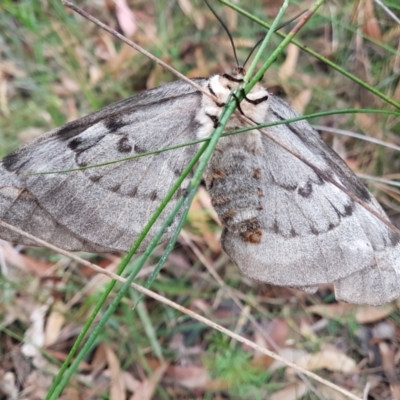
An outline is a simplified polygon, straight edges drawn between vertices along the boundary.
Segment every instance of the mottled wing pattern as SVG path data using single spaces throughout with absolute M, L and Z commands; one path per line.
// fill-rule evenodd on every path
M 261 134 L 260 150 L 262 157 L 255 151 L 253 155 L 242 156 L 241 171 L 248 167 L 246 185 L 246 193 L 258 193 L 251 215 L 246 221 L 246 228 L 240 232 L 229 227 L 229 218 L 222 239 L 224 249 L 246 276 L 260 281 L 310 290 L 318 284 L 334 282 L 336 297 L 354 303 L 382 304 L 400 296 L 400 239 L 397 234 L 335 186 L 316 174 L 313 170 L 266 136 Z M 383 216 L 386 216 L 378 203 L 338 155 L 324 143 L 317 132 L 305 121 L 268 128 L 268 132 L 277 138 L 357 196 Z M 269 99 L 269 109 L 265 118 L 267 123 L 299 116 L 286 102 L 271 95 Z M 242 214 L 250 214 L 249 208 L 241 210 Z M 230 213 L 238 215 L 238 206 Z M 229 169 L 229 163 L 221 168 Z
M 28 176 L 33 172 L 73 169 L 129 156 L 208 136 L 232 90 L 244 78 L 240 73 L 235 76 L 218 75 L 198 82 L 218 99 L 212 100 L 181 81 L 168 84 L 120 102 L 51 132 L 6 157 L 0 164 L 0 219 L 67 250 L 108 251 L 128 249 L 176 178 L 193 155 L 196 147 L 191 146 L 126 162 L 62 174 Z M 398 235 L 346 194 L 258 130 L 226 137 L 220 140 L 205 172 L 205 182 L 215 208 L 225 227 L 222 237 L 223 248 L 246 276 L 264 282 L 314 291 L 319 284 L 334 282 L 336 297 L 354 303 L 382 304 L 400 296 L 400 239 Z M 306 121 L 268 128 L 268 132 L 366 203 L 387 219 L 378 203 L 338 155 L 326 145 Z M 256 85 L 241 104 L 240 111 L 256 123 L 284 120 L 298 116 L 289 104 L 267 92 L 261 85 Z M 169 204 L 141 247 L 149 242 L 174 204 L 179 192 Z M 1 227 L 0 237 L 14 242 L 35 244 Z M 239 117 L 233 115 L 227 126 L 231 130 L 244 126 Z M 175 227 L 173 223 L 161 241 L 165 241 Z M 180 188 L 185 189 L 188 183 L 187 179 Z
M 29 173 L 72 169 L 119 159 L 196 139 L 197 126 L 196 113 L 200 106 L 201 96 L 190 84 L 178 81 L 145 92 L 111 105 L 103 109 L 48 133 L 4 158 L 0 163 L 0 219 L 25 231 L 65 249 L 96 252 L 128 250 L 158 205 L 195 152 L 197 146 L 190 146 L 175 150 L 96 168 L 60 174 L 39 175 L 29 176 Z M 147 245 L 173 207 L 176 199 L 182 193 L 177 193 L 174 199 L 170 202 L 144 242 L 142 248 Z M 0 226 L 0 238 L 19 243 L 36 244 Z M 174 228 L 173 224 L 165 234 L 162 241 L 167 240 Z M 181 185 L 181 190 L 187 187 L 188 179 Z

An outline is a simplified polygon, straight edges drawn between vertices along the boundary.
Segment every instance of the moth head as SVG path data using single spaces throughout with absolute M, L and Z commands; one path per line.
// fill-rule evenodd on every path
M 235 77 L 237 79 L 243 79 L 246 73 L 246 69 L 238 66 L 239 67 L 235 67 L 231 72 L 231 75 Z

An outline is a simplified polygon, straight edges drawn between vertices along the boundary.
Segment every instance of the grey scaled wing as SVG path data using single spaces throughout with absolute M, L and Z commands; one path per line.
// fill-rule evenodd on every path
M 276 285 L 296 287 L 306 290 L 320 284 L 334 282 L 336 298 L 351 302 L 376 305 L 388 302 L 400 296 L 400 237 L 365 209 L 336 187 L 316 174 L 313 170 L 267 137 L 261 135 L 263 159 L 259 166 L 258 184 L 263 196 L 260 201 L 258 218 L 261 234 L 259 243 L 252 243 L 228 228 L 224 229 L 222 240 L 223 247 L 245 275 L 251 278 Z M 268 132 L 341 184 L 387 219 L 379 204 L 337 154 L 324 143 L 317 132 L 304 120 L 292 124 L 266 128 Z M 299 115 L 287 103 L 271 95 L 269 99 L 269 109 L 265 118 L 266 122 L 288 119 Z
M 128 250 L 158 205 L 194 154 L 197 146 L 190 146 L 129 161 L 96 168 L 60 174 L 39 175 L 29 176 L 30 173 L 64 170 L 110 161 L 196 139 L 198 124 L 195 117 L 201 102 L 200 93 L 187 83 L 177 81 L 142 93 L 104 108 L 97 112 L 53 130 L 4 158 L 0 163 L 0 219 L 8 223 L 64 249 L 95 252 Z M 154 226 L 142 246 L 146 246 L 172 209 L 179 194 L 178 192 Z M 0 238 L 14 242 L 35 245 L 31 241 L 0 226 Z M 174 223 L 164 235 L 162 241 L 166 241 L 174 228 Z M 187 179 L 180 188 L 187 188 Z

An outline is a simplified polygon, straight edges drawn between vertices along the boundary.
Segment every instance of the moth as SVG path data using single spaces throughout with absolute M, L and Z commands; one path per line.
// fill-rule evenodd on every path
M 19 228 L 68 251 L 111 252 L 128 250 L 166 193 L 197 150 L 197 146 L 188 146 L 128 161 L 62 174 L 31 174 L 43 172 L 74 169 L 118 159 L 210 136 L 230 93 L 243 81 L 243 71 L 238 69 L 231 73 L 193 80 L 217 100 L 212 99 L 184 81 L 172 82 L 125 99 L 47 133 L 10 154 L 0 161 L 0 220 Z M 255 128 L 245 133 L 221 138 L 205 172 L 204 180 L 214 207 L 224 227 L 221 240 L 223 248 L 245 276 L 259 281 L 314 292 L 320 284 L 334 283 L 336 298 L 350 302 L 379 305 L 400 297 L 400 236 L 333 184 Z M 388 220 L 378 202 L 336 153 L 327 145 L 305 120 L 267 128 L 268 132 L 366 203 L 371 208 Z M 257 84 L 240 105 L 241 112 L 256 124 L 284 120 L 299 116 L 288 103 L 268 92 L 261 84 Z M 139 250 L 146 247 L 189 184 L 188 176 L 153 227 Z M 35 245 L 32 241 L 0 225 L 0 238 L 16 243 Z M 242 119 L 233 115 L 227 125 L 228 130 L 243 127 Z M 168 241 L 177 224 L 176 220 L 165 232 L 160 242 Z

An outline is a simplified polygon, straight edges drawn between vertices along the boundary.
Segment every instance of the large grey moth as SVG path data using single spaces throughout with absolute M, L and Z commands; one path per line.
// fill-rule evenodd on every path
M 244 275 L 259 281 L 311 291 L 320 284 L 334 282 L 336 298 L 357 303 L 382 304 L 400 296 L 400 236 L 324 177 L 329 176 L 387 220 L 386 215 L 376 200 L 336 153 L 326 145 L 315 130 L 305 120 L 268 128 L 268 132 L 324 172 L 323 176 L 291 154 L 257 129 L 221 139 L 210 161 L 204 177 L 213 205 L 223 224 L 222 246 Z M 196 146 L 189 146 L 121 163 L 76 171 L 66 174 L 30 174 L 41 172 L 74 169 L 170 146 L 210 135 L 232 90 L 242 82 L 242 70 L 228 74 L 193 80 L 216 99 L 212 99 L 183 80 L 169 83 L 110 105 L 101 110 L 51 131 L 5 157 L 0 163 L 0 219 L 66 250 L 100 252 L 128 250 L 163 197 L 196 151 Z M 241 112 L 256 124 L 288 119 L 299 116 L 288 103 L 269 93 L 261 84 L 257 84 L 241 103 Z M 36 243 L 0 226 L 0 238 L 32 246 Z M 188 178 L 161 215 L 160 222 L 164 219 L 188 185 Z M 241 117 L 233 116 L 227 126 L 228 130 L 244 127 Z M 142 245 L 143 250 L 162 224 L 157 221 Z M 172 223 L 160 242 L 168 240 L 177 225 Z

